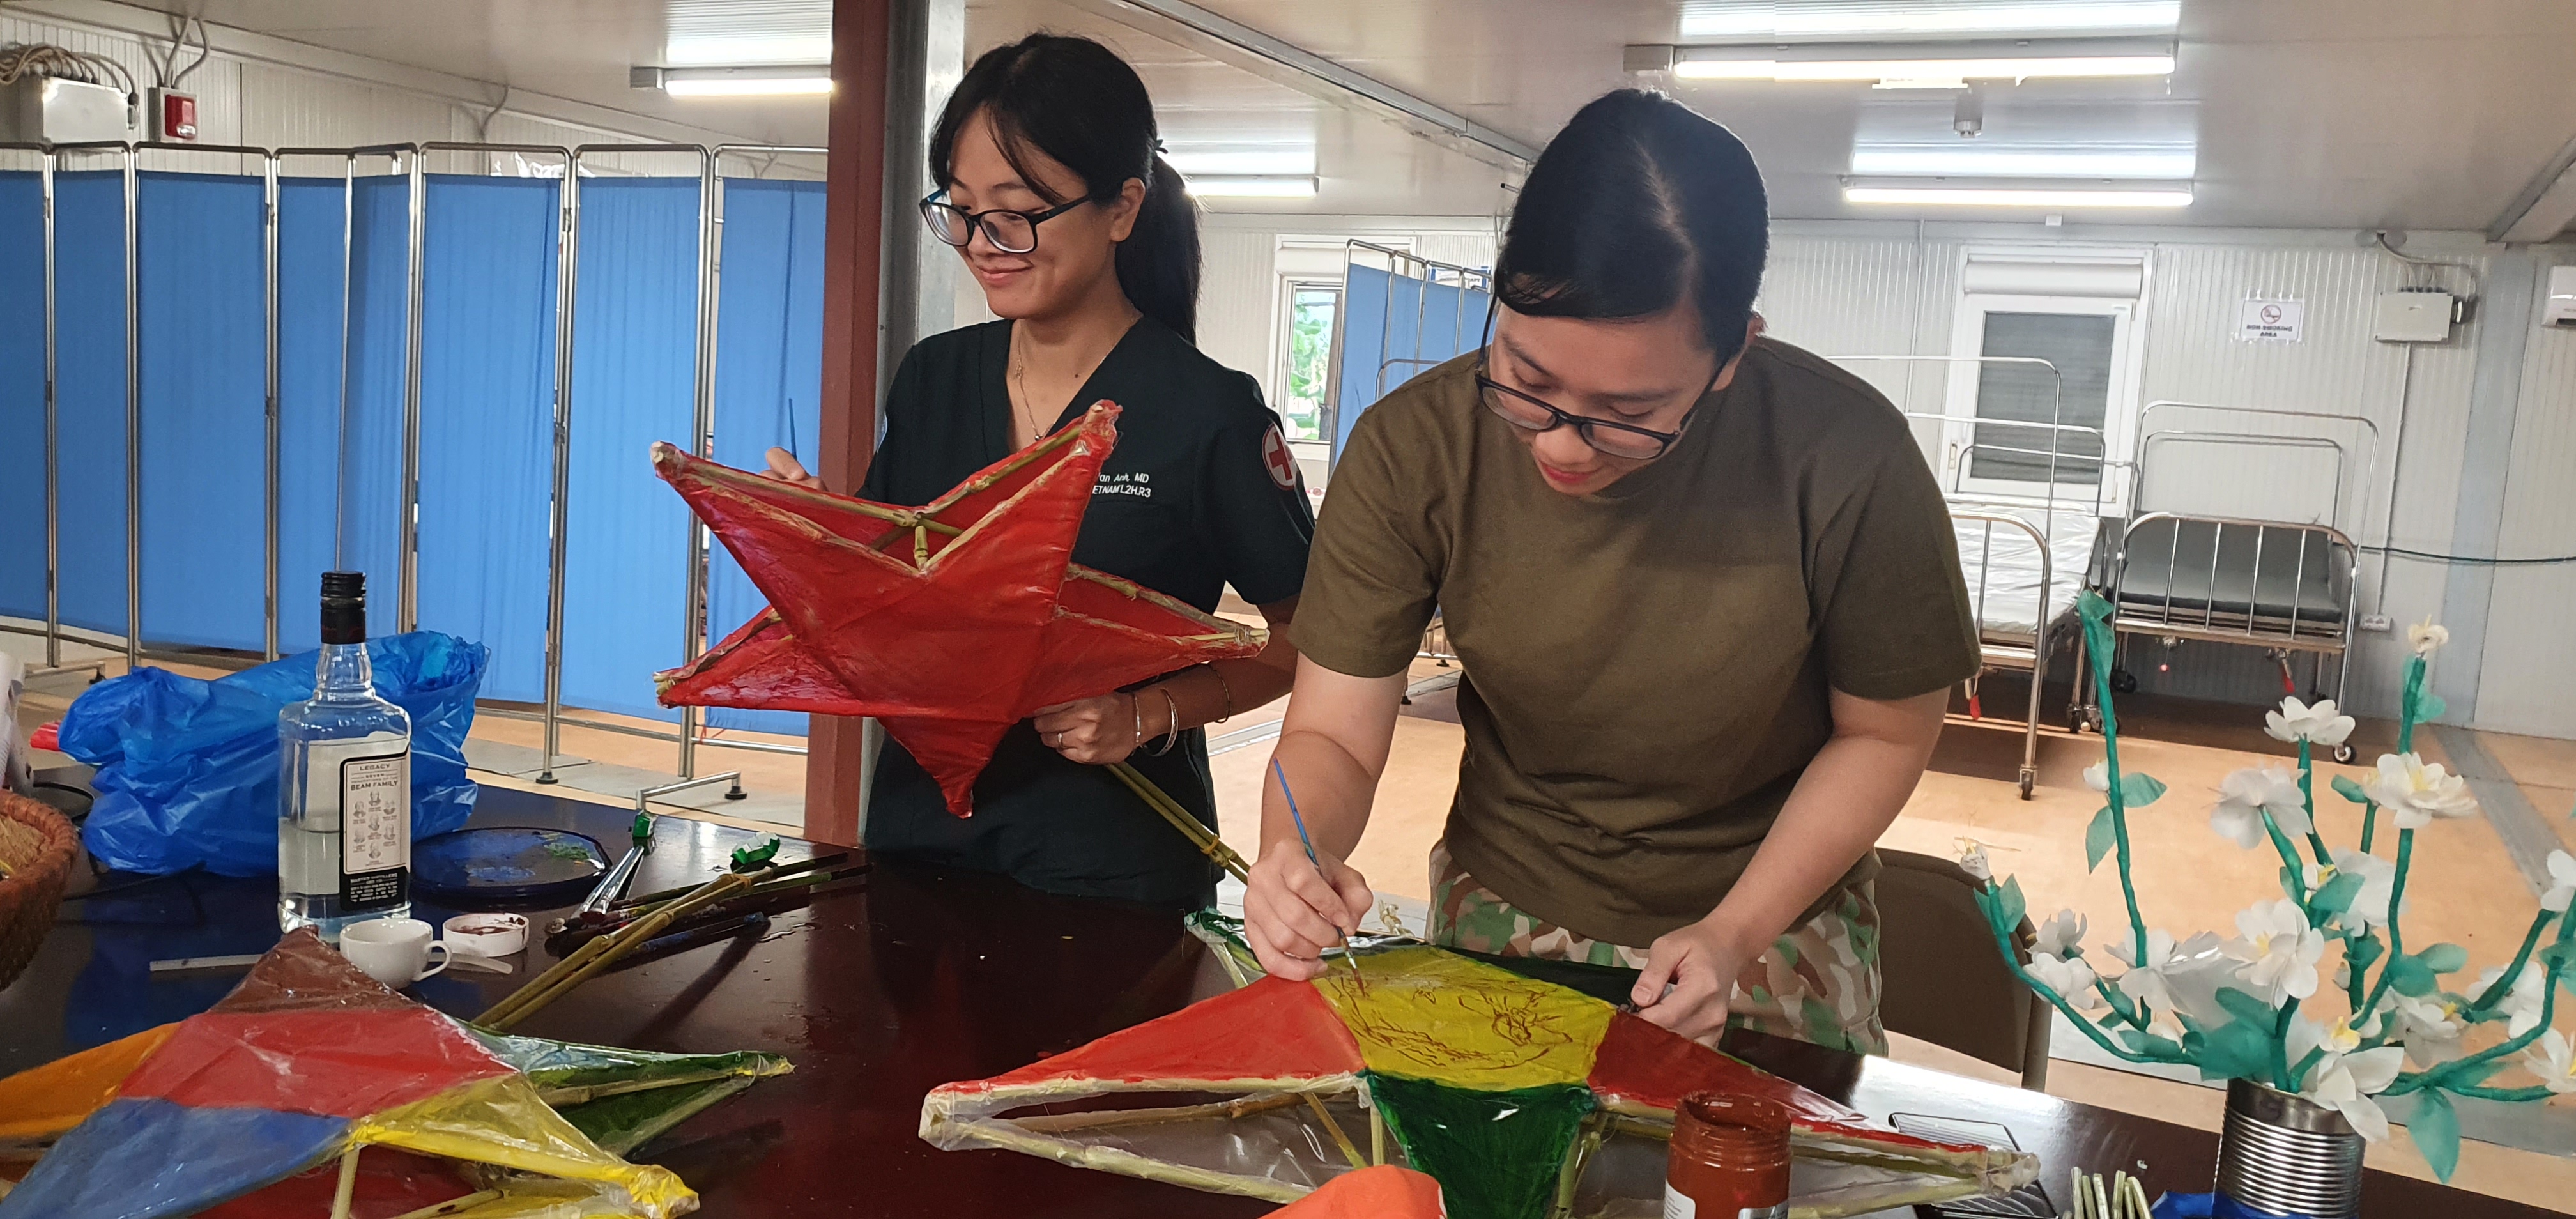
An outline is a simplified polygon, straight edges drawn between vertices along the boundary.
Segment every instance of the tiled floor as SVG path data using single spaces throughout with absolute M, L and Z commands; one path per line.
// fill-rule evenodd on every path
M 2126 920 L 2115 870 L 2086 871 L 2081 843 L 2099 798 L 2080 784 L 2080 770 L 2100 757 L 2099 738 L 2043 731 L 2038 796 L 2025 803 L 2012 790 L 2021 739 L 2014 724 L 1953 718 L 1932 767 L 1882 846 L 1951 856 L 1963 838 L 1985 842 L 1999 872 L 2017 875 L 2036 913 L 2071 906 L 2091 919 L 2094 941 L 2107 941 Z M 2266 852 L 2245 852 L 2210 832 L 2206 818 L 2220 778 L 2243 765 L 2294 763 L 2294 754 L 2262 735 L 2259 709 L 2176 703 L 2140 697 L 2122 703 L 2126 765 L 2162 778 L 2170 793 L 2132 819 L 2139 898 L 2150 924 L 2182 934 L 2205 929 L 2231 934 L 2234 913 L 2272 890 L 2277 862 Z M 2420 835 L 2405 924 L 2410 944 L 2452 941 L 2467 947 L 2475 970 L 2509 957 L 2534 909 L 2535 893 L 2487 820 L 2441 823 Z M 1451 693 L 1419 696 L 1403 717 L 1372 823 L 1352 860 L 1382 892 L 1426 899 L 1425 859 L 1446 815 L 1462 745 Z M 2051 1093 L 2214 1129 L 2221 1101 L 2215 1090 L 2060 1060 L 2052 1066 Z M 2576 742 L 2480 733 L 2476 741 L 2540 812 L 2545 831 L 2566 840 L 2566 810 L 2576 803 Z M 2465 1149 L 2458 1184 L 2558 1210 L 2576 1193 L 2576 1161 L 2473 1143 Z M 1256 848 L 1258 797 L 1270 751 L 1267 739 L 1255 739 L 1213 759 L 1223 834 L 1247 853 Z M 604 764 L 667 773 L 675 767 L 673 744 L 567 727 L 564 752 Z M 740 768 L 748 788 L 788 800 L 802 790 L 802 758 L 711 749 L 700 756 L 700 772 Z M 1993 1079 L 2002 1071 L 1910 1039 L 1897 1047 L 1898 1057 Z M 538 745 L 538 724 L 487 716 L 477 720 L 476 738 L 528 748 Z M 56 716 L 83 679 L 40 679 L 30 691 L 31 721 Z M 2328 840 L 2346 846 L 2357 836 L 2357 818 L 2341 800 L 2325 793 L 2320 777 L 2321 820 Z M 2372 1165 L 2421 1174 L 2421 1159 L 2409 1148 L 2393 1144 L 2373 1150 Z M 2354 739 L 2364 763 L 2391 745 L 2392 726 L 2366 723 Z M 1220 741 L 1277 717 L 1281 703 L 1237 716 L 1210 734 Z M 2019 705 L 2007 682 L 1996 681 L 1985 691 L 1988 708 Z M 30 640 L 0 633 L 0 647 L 28 656 Z M 1445 671 L 1426 662 L 1415 669 L 1417 682 Z M 2439 742 L 2418 742 L 2437 761 Z

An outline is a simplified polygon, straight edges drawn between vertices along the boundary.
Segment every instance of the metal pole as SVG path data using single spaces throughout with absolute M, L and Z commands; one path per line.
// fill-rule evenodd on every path
M 536 783 L 556 783 L 554 769 L 561 732 L 561 674 L 568 525 L 568 489 L 571 436 L 575 307 L 577 299 L 579 219 L 579 152 L 565 150 L 566 168 L 559 194 L 557 318 L 552 487 L 550 510 L 549 565 L 543 682 L 544 699 L 543 768 Z
M 60 482 L 58 370 L 57 261 L 55 246 L 56 218 L 56 176 L 60 153 L 48 150 L 43 156 L 41 166 L 44 339 L 43 398 L 45 442 L 46 664 L 48 671 L 61 667 L 59 496 Z
M 401 459 L 396 623 L 399 632 L 407 633 L 417 629 L 419 463 L 425 267 L 426 185 L 424 153 L 415 151 L 409 167 L 408 200 L 406 348 L 403 434 Z
M 264 157 L 264 253 L 265 397 L 265 470 L 264 659 L 273 661 L 279 658 L 279 615 L 281 417 L 280 412 L 279 325 L 280 165 L 276 153 Z
M 126 463 L 127 623 L 126 656 L 129 673 L 139 667 L 142 649 L 141 600 L 141 499 L 142 453 L 140 442 L 141 406 L 139 375 L 139 317 L 137 148 L 129 144 L 123 149 L 122 180 L 124 200 L 123 233 L 125 308 Z
M 697 319 L 693 450 L 701 459 L 713 458 L 718 263 L 716 217 L 719 183 L 716 159 L 712 152 L 702 148 L 698 236 Z M 693 512 L 686 515 L 687 583 L 684 610 L 684 664 L 696 662 L 705 647 L 709 570 L 709 533 Z M 682 708 L 678 773 L 684 780 L 693 777 L 701 711 L 696 705 Z
M 333 570 L 348 570 L 346 558 L 350 426 L 349 362 L 350 328 L 356 287 L 354 283 L 354 186 L 356 151 L 351 151 L 344 159 L 342 298 L 339 321 L 337 417 L 335 435 L 335 470 Z

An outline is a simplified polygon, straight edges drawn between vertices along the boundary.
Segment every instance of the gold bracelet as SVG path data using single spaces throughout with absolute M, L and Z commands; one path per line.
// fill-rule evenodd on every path
M 1235 710 L 1229 684 L 1216 664 L 1210 663 L 1206 667 L 1219 683 L 1223 697 L 1224 712 L 1212 722 L 1219 724 L 1227 722 Z
M 1166 699 L 1168 712 L 1168 730 L 1162 745 L 1153 752 L 1152 756 L 1159 757 L 1169 753 L 1182 730 L 1176 699 L 1169 689 L 1167 685 L 1160 685 L 1153 688 Z

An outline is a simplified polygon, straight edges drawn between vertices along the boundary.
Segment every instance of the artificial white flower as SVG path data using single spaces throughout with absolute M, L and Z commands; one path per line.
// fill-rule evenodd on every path
M 2347 1055 L 2358 1049 L 2365 1035 L 2353 1027 L 2348 1017 L 2338 1018 L 2332 1025 L 2322 1025 L 2300 1016 L 2294 1020 L 2285 1040 L 2287 1060 L 2294 1065 L 2304 1061 L 2311 1052 L 2321 1049 L 2332 1055 Z
M 2269 812 L 2274 823 L 2286 834 L 2297 836 L 2309 833 L 2312 827 L 2295 774 L 2277 767 L 2243 768 L 2223 778 L 2220 788 L 2220 800 L 2209 818 L 2212 829 L 2246 849 L 2253 849 L 2268 839 L 2263 813 Z
M 2103 1001 L 2095 989 L 2096 974 L 2092 968 L 2080 958 L 2062 958 L 2045 953 L 2034 953 L 2027 969 L 2031 977 L 2079 1011 L 2088 1011 L 2103 1006 Z
M 2304 999 L 2315 993 L 2320 979 L 2318 965 L 2326 945 L 2323 934 L 2310 926 L 2306 915 L 2297 903 L 2286 898 L 2253 906 L 2235 916 L 2241 937 L 2227 942 L 2221 949 L 2227 956 L 2244 964 L 2238 973 L 2267 1003 L 2278 1007 L 2285 999 Z
M 2081 776 L 2086 785 L 2094 791 L 2107 794 L 2109 788 L 2108 765 L 2106 761 L 2093 764 L 2084 769 Z
M 2061 957 L 2080 954 L 2079 942 L 2089 929 L 2089 919 L 2071 909 L 2064 909 L 2038 926 L 2033 951 Z
M 2460 818 L 2474 815 L 2480 810 L 2461 777 L 2449 774 L 2440 763 L 2425 764 L 2416 753 L 2382 755 L 2377 764 L 2377 773 L 2364 784 L 2366 794 L 2381 806 L 2392 811 L 2399 829 L 2420 829 L 2438 818 Z
M 2311 707 L 2295 697 L 2285 697 L 2278 710 L 2266 712 L 2267 734 L 2286 743 L 2306 740 L 2329 747 L 2341 745 L 2356 727 L 2353 717 L 2339 714 L 2334 700 L 2321 700 Z
M 2394 894 L 2395 865 L 2373 854 L 2345 848 L 2335 848 L 2330 851 L 2331 867 L 2321 867 L 2313 863 L 2303 865 L 2307 885 L 2312 893 L 2338 874 L 2355 874 L 2363 879 L 2350 904 L 2336 919 L 2343 927 L 2358 931 L 2389 924 L 2389 904 Z M 2337 987 L 2348 985 L 2339 974 Z
M 2460 1018 L 2459 1007 L 2445 996 L 2437 994 L 2420 998 L 2399 995 L 2395 997 L 2393 1013 L 2398 1023 L 2397 1038 L 2403 1042 L 2406 1056 L 2421 1066 L 2431 1066 L 2458 1058 L 2462 1052 L 2461 1041 L 2466 1025 Z
M 2508 991 L 2497 1000 L 2494 1013 L 2508 1017 L 2508 1037 L 2519 1037 L 2539 1024 L 2546 991 L 2547 970 L 2536 962 L 2527 962 Z M 2503 976 L 2504 967 L 2493 967 L 2483 972 L 2469 993 L 2480 998 Z
M 2131 967 L 2115 980 L 2122 992 L 2134 1001 L 2144 1003 L 2168 1013 L 2198 1006 L 2185 1004 L 2172 985 L 2177 979 L 2206 967 L 2203 957 L 2219 944 L 2216 935 L 2204 932 L 2179 943 L 2164 929 L 2151 929 L 2147 935 L 2145 960 L 2132 960 L 2134 940 L 2126 939 L 2103 946 L 2112 957 Z
M 2349 1054 L 2331 1053 L 2319 1063 L 2312 1077 L 2316 1082 L 2301 1095 L 2342 1115 L 2350 1125 L 2368 1141 L 2376 1142 L 2386 1140 L 2390 1131 L 2385 1114 L 2371 1097 L 2391 1086 L 2403 1064 L 2403 1052 L 2392 1046 Z
M 1992 878 L 1992 866 L 1982 843 L 1970 842 L 1958 862 L 1962 869 L 1981 882 L 1990 882 Z
M 2547 867 L 2552 885 L 2541 897 L 2540 902 L 2542 909 L 2554 912 L 2564 912 L 2569 908 L 2572 898 L 2576 898 L 2576 857 L 2564 850 L 2553 850 L 2547 858 Z
M 2433 623 L 2429 618 L 2424 623 L 2412 625 L 2408 628 L 2408 639 L 2413 650 L 2417 656 L 2427 656 L 2449 642 L 2449 633 L 2446 627 Z
M 2526 1051 L 2525 1065 L 2551 1093 L 2558 1094 L 2576 1092 L 2576 1050 L 2564 1034 L 2553 1029 L 2544 1034 L 2532 1048 Z

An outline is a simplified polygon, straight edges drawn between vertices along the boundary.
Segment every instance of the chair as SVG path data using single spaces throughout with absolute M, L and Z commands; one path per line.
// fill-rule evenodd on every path
M 1955 862 L 1922 854 L 1882 849 L 1875 889 L 1880 916 L 1881 1018 L 1886 1030 L 1915 1037 L 2020 1073 L 2021 1087 L 2042 1091 L 2047 1073 L 2052 1009 L 2018 980 L 1999 957 L 1985 919 L 1973 898 L 1978 883 Z M 2017 953 L 2026 964 L 2035 929 L 2026 918 L 2015 936 Z

